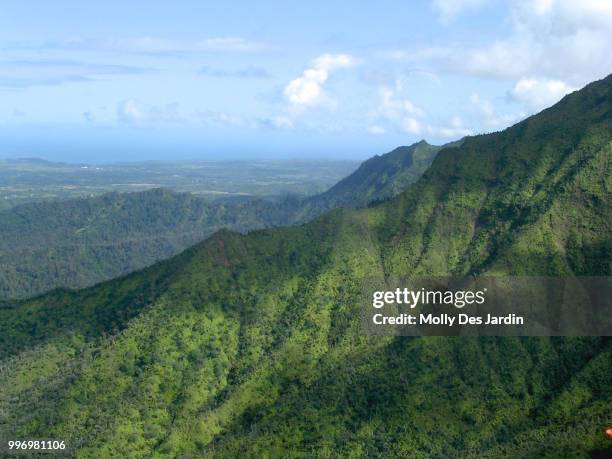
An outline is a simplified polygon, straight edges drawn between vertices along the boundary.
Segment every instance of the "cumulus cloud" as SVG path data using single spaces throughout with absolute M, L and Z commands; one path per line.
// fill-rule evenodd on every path
M 448 23 L 457 16 L 457 15 L 465 10 L 479 7 L 487 3 L 487 0 L 433 0 L 433 6 L 438 12 L 440 16 L 440 20 L 444 23 Z
M 284 89 L 284 95 L 291 105 L 299 107 L 311 107 L 319 105 L 333 105 L 333 100 L 323 91 L 323 86 L 332 72 L 339 69 L 351 67 L 356 64 L 356 60 L 353 56 L 346 54 L 324 54 L 315 59 L 312 63 L 312 66 L 304 71 L 301 76 L 291 81 Z
M 145 120 L 145 114 L 142 109 L 139 105 L 138 102 L 133 99 L 129 99 L 123 101 L 119 103 L 117 110 L 118 119 L 123 122 L 131 124 L 139 124 Z
M 404 132 L 412 134 L 419 134 L 422 130 L 422 126 L 420 121 L 415 118 L 411 117 L 405 117 L 400 120 L 400 124 Z
M 117 108 L 117 116 L 119 121 L 127 124 L 140 125 L 163 122 L 175 122 L 181 120 L 178 110 L 178 104 L 172 103 L 162 106 L 143 104 L 134 99 L 128 99 L 120 102 Z
M 500 113 L 490 101 L 482 98 L 478 93 L 473 93 L 470 99 L 472 108 L 476 110 L 476 113 L 480 120 L 483 127 L 489 130 L 499 130 L 515 123 L 526 116 L 524 112 L 505 114 Z
M 612 67 L 612 2 L 599 0 L 542 0 L 532 1 L 523 0 L 513 3 L 511 10 L 511 19 L 513 26 L 513 34 L 486 47 L 459 52 L 452 66 L 476 75 L 515 80 L 522 78 L 544 78 L 554 80 L 560 80 L 572 85 L 580 85 L 597 78 L 607 75 Z
M 507 20 L 510 25 L 510 32 L 499 39 L 481 46 L 469 46 L 459 43 L 454 45 L 407 49 L 386 50 L 380 55 L 384 57 L 430 68 L 440 73 L 455 73 L 477 77 L 507 81 L 510 85 L 508 91 L 509 99 L 522 105 L 523 110 L 533 113 L 556 102 L 564 95 L 594 80 L 605 77 L 612 70 L 612 1 L 600 0 L 517 0 L 507 3 L 509 9 Z M 442 20 L 449 20 L 464 10 L 484 4 L 486 0 L 433 0 L 432 4 L 440 14 Z M 482 115 L 489 118 L 488 125 L 494 126 L 503 124 L 504 115 L 485 113 L 492 108 L 481 104 Z
M 424 112 L 421 108 L 417 106 L 410 100 L 406 98 L 398 97 L 397 94 L 401 89 L 401 84 L 396 84 L 397 89 L 395 90 L 385 87 L 380 90 L 380 97 L 381 101 L 379 109 L 380 113 L 389 118 L 398 118 L 404 115 L 423 116 Z
M 463 121 L 460 116 L 455 116 L 451 119 L 449 124 L 438 126 L 428 126 L 427 130 L 431 135 L 442 138 L 447 139 L 458 139 L 473 134 L 473 131 L 465 126 Z
M 559 101 L 565 95 L 577 89 L 559 80 L 551 80 L 531 78 L 521 78 L 514 86 L 509 95 L 512 99 L 522 103 L 528 107 L 532 111 L 537 111 L 549 106 Z
M 425 114 L 424 110 L 418 106 L 408 98 L 402 96 L 402 82 L 396 81 L 395 87 L 382 87 L 379 91 L 379 104 L 377 109 L 373 116 L 377 121 L 383 121 L 391 124 L 401 131 L 410 134 L 420 134 L 424 127 L 421 119 Z M 380 134 L 379 129 L 374 130 L 370 129 L 369 132 L 373 134 Z M 378 123 L 376 126 L 383 129 Z
M 510 3 L 509 21 L 512 27 L 510 35 L 481 47 L 465 47 L 461 45 L 410 50 L 395 50 L 387 52 L 388 57 L 405 60 L 434 62 L 440 68 L 480 76 L 511 80 L 517 80 L 524 77 L 562 80 L 574 86 L 607 75 L 612 67 L 612 2 L 603 0 L 518 0 Z M 469 2 L 440 0 L 433 2 L 441 12 L 458 12 Z
M 473 134 L 473 130 L 465 126 L 461 117 L 455 116 L 446 122 L 432 121 L 425 110 L 403 95 L 403 84 L 397 80 L 394 88 L 386 87 L 381 88 L 379 94 L 379 106 L 373 116 L 375 122 L 368 127 L 369 134 L 377 135 L 385 133 L 387 129 L 382 125 L 388 126 L 398 132 L 415 136 L 427 136 L 439 139 L 449 140 L 456 139 Z

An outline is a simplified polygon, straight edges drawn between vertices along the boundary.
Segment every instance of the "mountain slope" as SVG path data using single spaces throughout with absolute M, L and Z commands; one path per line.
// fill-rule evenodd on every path
M 436 155 L 441 149 L 459 145 L 460 141 L 440 146 L 431 145 L 423 140 L 410 146 L 399 147 L 388 153 L 380 156 L 375 156 L 366 161 L 353 173 L 335 185 L 326 192 L 308 199 L 309 201 L 322 202 L 329 202 L 329 208 L 344 207 L 364 207 L 374 201 L 388 199 L 398 194 L 422 175 L 434 159 Z
M 176 254 L 224 227 L 240 232 L 307 221 L 333 208 L 342 206 L 361 207 L 376 199 L 383 199 L 397 194 L 422 174 L 440 148 L 421 142 L 410 147 L 401 147 L 390 153 L 367 160 L 360 169 L 324 194 L 302 199 L 290 197 L 276 202 L 261 200 L 211 202 L 187 193 L 175 193 L 161 189 L 135 193 L 112 193 L 97 197 L 54 202 L 30 203 L 0 213 L 0 299 L 28 297 L 58 287 L 84 287 L 134 271 Z
M 441 151 L 424 176 L 395 199 L 363 210 L 335 210 L 306 225 L 258 231 L 245 235 L 222 231 L 175 258 L 142 272 L 85 290 L 44 296 L 0 310 L 3 368 L 0 378 L 0 437 L 64 437 L 85 457 L 173 457 L 177 456 L 244 457 L 585 457 L 611 448 L 603 432 L 612 417 L 612 342 L 605 338 L 426 338 L 364 336 L 359 329 L 361 279 L 418 273 L 575 274 L 610 274 L 611 230 L 612 76 L 563 99 L 559 104 L 502 132 L 466 139 L 460 147 Z M 131 299 L 141 284 L 143 293 L 138 302 Z M 79 321 L 66 320 L 79 310 Z
M 97 197 L 64 201 L 26 204 L 0 213 L 0 267 L 0 298 L 12 298 L 30 296 L 58 287 L 82 287 L 125 274 L 176 254 L 225 226 L 241 231 L 281 224 L 287 220 L 287 206 L 259 200 L 210 203 L 203 199 L 187 193 L 178 193 L 160 189 L 135 193 L 113 193 Z

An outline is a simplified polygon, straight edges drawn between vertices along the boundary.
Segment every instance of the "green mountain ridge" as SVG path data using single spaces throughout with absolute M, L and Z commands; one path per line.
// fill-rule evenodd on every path
M 97 197 L 25 204 L 0 212 L 0 290 L 0 299 L 23 298 L 59 287 L 81 288 L 137 270 L 174 255 L 224 227 L 240 232 L 307 221 L 333 208 L 343 206 L 362 207 L 376 199 L 383 199 L 395 195 L 424 172 L 440 148 L 421 142 L 366 161 L 358 170 L 323 194 L 305 198 L 290 197 L 277 201 L 261 200 L 227 200 L 212 202 L 188 193 L 177 193 L 161 189 L 132 193 L 111 193 Z
M 461 141 L 438 146 L 428 144 L 425 140 L 409 146 L 401 146 L 383 155 L 377 155 L 367 160 L 353 173 L 322 194 L 309 199 L 313 201 L 331 202 L 328 208 L 343 207 L 349 207 L 353 208 L 364 207 L 377 200 L 381 201 L 394 197 L 412 183 L 416 181 L 431 164 L 438 152 L 442 149 L 458 145 Z
M 0 377 L 0 438 L 64 438 L 84 457 L 544 457 L 595 457 L 610 453 L 610 440 L 604 432 L 612 420 L 612 344 L 609 338 L 445 338 L 371 337 L 361 334 L 359 321 L 361 280 L 415 274 L 610 275 L 611 232 L 612 76 L 569 95 L 556 105 L 500 133 L 466 138 L 460 146 L 441 150 L 425 175 L 395 198 L 362 210 L 337 209 L 300 226 L 256 231 L 244 236 L 224 229 L 176 257 L 131 275 L 76 292 L 55 292 L 0 309 L 0 347 L 3 356 Z

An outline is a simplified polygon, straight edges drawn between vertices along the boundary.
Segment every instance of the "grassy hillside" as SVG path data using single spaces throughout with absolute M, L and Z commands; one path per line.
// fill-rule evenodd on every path
M 186 193 L 177 193 L 159 189 L 135 193 L 112 193 L 97 197 L 26 204 L 0 212 L 0 299 L 29 297 L 58 287 L 81 288 L 137 270 L 174 255 L 222 228 L 228 228 L 240 232 L 307 221 L 332 208 L 343 206 L 360 207 L 372 201 L 395 195 L 424 172 L 439 148 L 422 142 L 409 147 L 401 147 L 390 153 L 368 160 L 353 174 L 325 193 L 308 198 L 286 198 L 278 201 L 256 200 L 221 200 L 214 202 Z
M 423 338 L 363 336 L 359 327 L 360 279 L 412 273 L 549 274 L 610 274 L 611 233 L 612 76 L 563 99 L 559 104 L 502 132 L 466 139 L 460 147 L 441 151 L 423 177 L 395 199 L 363 210 L 335 210 L 305 225 L 240 234 L 223 230 L 177 257 L 140 272 L 78 292 L 58 292 L 0 309 L 0 335 L 3 358 L 0 376 L 0 438 L 25 437 L 63 438 L 77 448 L 80 457 L 544 457 L 589 457 L 611 451 L 604 432 L 612 419 L 612 342 L 607 338 Z

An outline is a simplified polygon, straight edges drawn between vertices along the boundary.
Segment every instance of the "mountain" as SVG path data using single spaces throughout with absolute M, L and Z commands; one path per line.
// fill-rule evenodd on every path
M 137 270 L 174 255 L 224 227 L 240 232 L 307 221 L 333 208 L 342 206 L 361 207 L 376 199 L 383 199 L 397 194 L 422 174 L 440 148 L 421 142 L 409 147 L 401 147 L 390 153 L 369 159 L 354 173 L 323 194 L 307 198 L 288 197 L 277 201 L 259 200 L 221 200 L 214 202 L 186 193 L 176 193 L 161 189 L 132 193 L 111 193 L 96 197 L 24 204 L 0 213 L 0 299 L 29 297 L 58 287 L 81 288 Z
M 364 279 L 409 274 L 610 275 L 611 232 L 612 76 L 569 95 L 552 107 L 504 131 L 465 139 L 460 146 L 441 150 L 426 173 L 397 197 L 367 209 L 330 211 L 308 224 L 241 234 L 224 230 L 173 258 L 136 273 L 77 292 L 57 291 L 25 302 L 5 304 L 0 310 L 0 348 L 2 352 L 0 379 L 0 438 L 63 438 L 83 457 L 521 457 L 605 457 L 612 447 L 604 432 L 612 416 L 612 343 L 609 338 L 375 337 L 360 333 L 360 286 Z
M 377 155 L 364 162 L 355 172 L 339 182 L 327 191 L 310 199 L 312 201 L 330 203 L 328 208 L 345 207 L 364 207 L 376 200 L 384 200 L 395 196 L 420 177 L 431 164 L 437 153 L 443 148 L 448 148 L 458 145 L 461 141 L 440 146 L 430 145 L 424 139 L 417 143 L 410 146 L 401 146 L 388 153 L 381 156 Z
M 14 298 L 31 296 L 58 287 L 84 287 L 125 274 L 176 254 L 225 226 L 241 231 L 284 223 L 289 216 L 282 214 L 284 207 L 267 201 L 222 201 L 213 203 L 188 193 L 176 193 L 161 189 L 135 193 L 111 193 L 97 197 L 25 204 L 0 213 L 0 235 L 0 298 Z
M 430 165 L 437 154 L 443 148 L 450 148 L 457 145 L 462 141 L 455 142 L 440 146 L 431 145 L 424 140 L 409 146 L 401 146 L 386 154 L 375 156 L 362 163 L 358 169 L 325 192 L 302 200 L 299 206 L 295 206 L 295 213 L 289 223 L 304 222 L 312 219 L 326 211 L 340 207 L 355 208 L 364 207 L 397 195 L 421 176 Z

